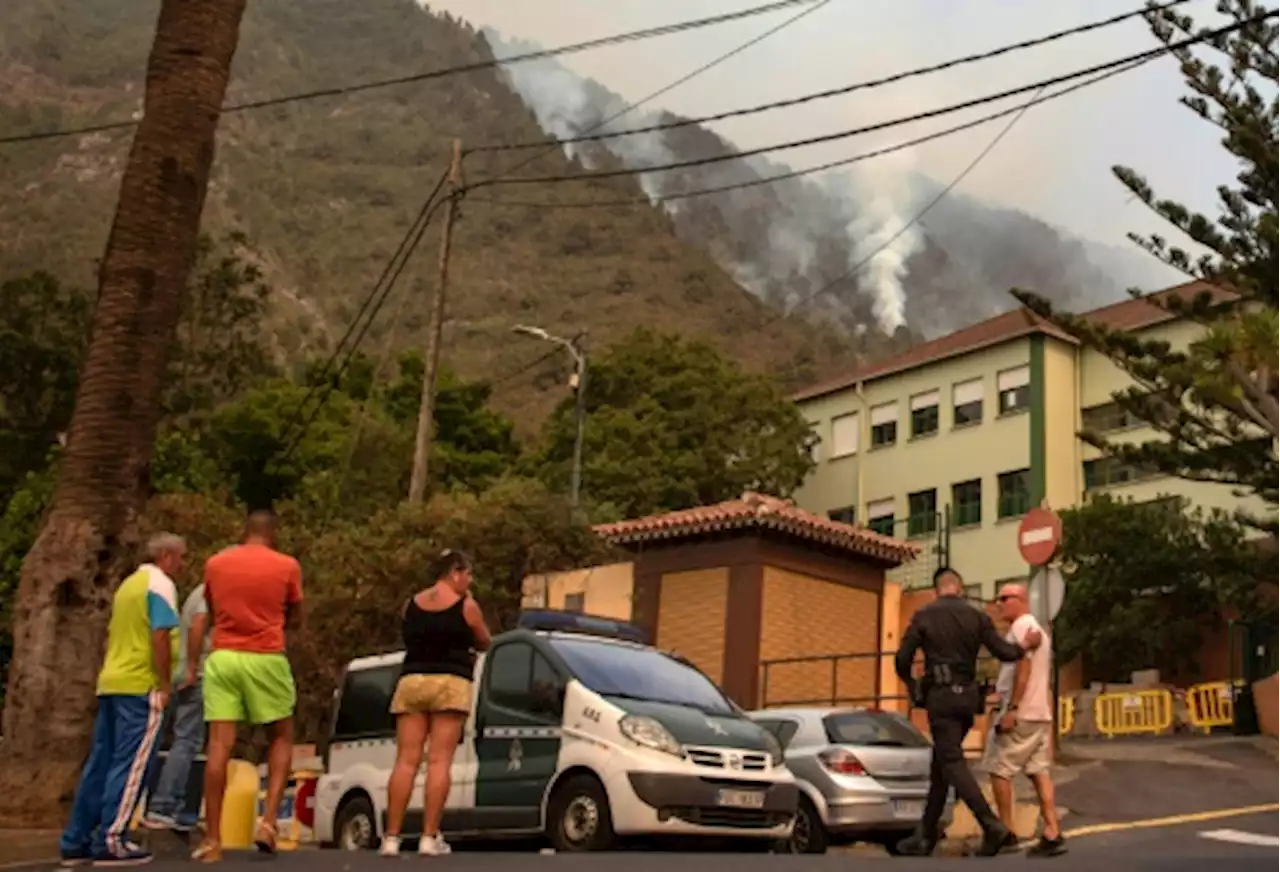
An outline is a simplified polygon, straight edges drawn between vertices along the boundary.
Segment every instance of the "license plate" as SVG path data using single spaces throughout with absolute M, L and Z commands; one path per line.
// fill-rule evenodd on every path
M 759 791 L 723 789 L 718 791 L 718 805 L 726 807 L 753 809 L 759 809 L 764 806 L 765 794 Z
M 893 800 L 893 809 L 896 817 L 907 818 L 919 818 L 923 816 L 925 804 L 923 800 Z

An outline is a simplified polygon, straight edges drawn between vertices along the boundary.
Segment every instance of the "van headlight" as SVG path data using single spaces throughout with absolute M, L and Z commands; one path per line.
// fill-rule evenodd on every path
M 683 747 L 659 721 L 646 716 L 627 715 L 619 720 L 618 725 L 620 732 L 629 739 L 639 745 L 679 757 L 684 757 Z
M 777 767 L 784 763 L 785 756 L 783 747 L 775 735 L 771 731 L 763 729 L 765 740 L 770 755 L 772 766 Z

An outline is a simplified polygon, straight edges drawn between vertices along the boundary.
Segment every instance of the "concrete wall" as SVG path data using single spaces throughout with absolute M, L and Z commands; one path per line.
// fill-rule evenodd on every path
M 627 621 L 631 620 L 634 600 L 634 566 L 631 561 L 560 572 L 528 576 L 524 583 L 523 605 L 527 608 L 543 607 L 553 609 L 565 609 L 567 597 L 579 594 L 583 596 L 583 613 Z
M 974 479 L 982 481 L 982 518 L 979 524 L 952 530 L 950 562 L 971 580 L 993 585 L 998 580 L 1027 574 L 1017 552 L 1016 521 L 997 521 L 997 474 L 1030 467 L 1030 413 L 998 414 L 997 373 L 1030 363 L 1031 342 L 1024 338 L 865 383 L 861 398 L 853 388 L 804 403 L 799 406 L 823 442 L 818 451 L 818 466 L 795 496 L 798 506 L 821 515 L 846 506 L 856 506 L 858 524 L 868 523 L 867 504 L 892 498 L 897 522 L 894 535 L 907 536 L 908 494 L 934 488 L 940 512 L 952 503 L 952 485 Z M 980 378 L 984 405 L 981 423 L 956 427 L 953 414 L 953 386 Z M 910 398 L 934 390 L 939 392 L 939 429 L 935 435 L 913 439 L 910 434 Z M 871 410 L 897 400 L 898 442 L 892 446 L 871 448 Z M 857 454 L 832 458 L 832 419 L 858 411 L 860 428 Z M 909 566 L 888 576 L 908 587 L 930 581 L 912 576 Z M 927 547 L 935 537 L 924 536 Z

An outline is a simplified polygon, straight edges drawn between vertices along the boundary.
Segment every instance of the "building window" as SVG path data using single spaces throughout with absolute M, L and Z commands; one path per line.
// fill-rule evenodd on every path
M 1082 425 L 1084 430 L 1100 433 L 1108 432 L 1135 427 L 1144 424 L 1143 420 L 1124 409 L 1118 403 L 1111 402 L 1082 410 Z
M 1031 508 L 1030 479 L 1030 469 L 1024 469 L 1000 474 L 998 478 L 998 518 L 1007 518 L 1021 516 Z
M 981 422 L 983 414 L 983 384 L 981 379 L 975 379 L 953 385 L 953 427 L 961 427 L 977 424 Z
M 832 445 L 830 457 L 833 459 L 856 454 L 859 447 L 859 417 L 856 412 L 835 417 L 831 420 Z
M 895 528 L 895 506 L 893 497 L 867 503 L 868 528 L 885 536 L 893 536 Z
M 936 532 L 938 524 L 936 490 L 931 489 L 908 494 L 908 536 L 919 536 Z
M 999 407 L 998 414 L 1002 415 L 1015 413 L 1029 408 L 1030 402 L 1030 375 L 1029 366 L 1025 365 L 997 373 L 997 386 L 999 398 Z
M 935 390 L 911 397 L 910 403 L 911 413 L 911 438 L 917 438 L 933 435 L 939 431 L 939 392 Z
M 564 611 L 579 613 L 583 613 L 585 608 L 585 593 L 580 592 L 566 594 L 564 598 Z
M 1083 467 L 1085 492 L 1107 487 L 1141 480 L 1150 477 L 1152 473 L 1139 467 L 1126 464 L 1113 457 L 1105 457 L 1084 462 Z
M 981 479 L 975 479 L 968 481 L 957 483 L 952 486 L 952 503 L 954 515 L 954 522 L 957 527 L 973 526 L 981 523 L 982 494 Z
M 856 509 L 853 505 L 830 510 L 827 514 L 829 519 L 840 523 L 853 524 L 856 522 Z
M 870 410 L 871 424 L 871 447 L 884 447 L 896 444 L 897 431 L 898 405 L 895 401 L 874 407 Z

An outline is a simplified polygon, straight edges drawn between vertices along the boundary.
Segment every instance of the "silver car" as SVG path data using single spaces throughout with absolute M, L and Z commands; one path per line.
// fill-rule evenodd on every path
M 863 841 L 881 845 L 894 855 L 898 841 L 910 835 L 922 817 L 928 789 L 932 750 L 930 742 L 905 716 L 874 709 L 794 708 L 752 711 L 748 716 L 774 733 L 784 748 L 786 764 L 801 786 L 801 797 L 793 835 L 786 849 L 794 853 L 824 853 L 829 845 Z M 954 805 L 949 794 L 941 826 L 949 825 Z

